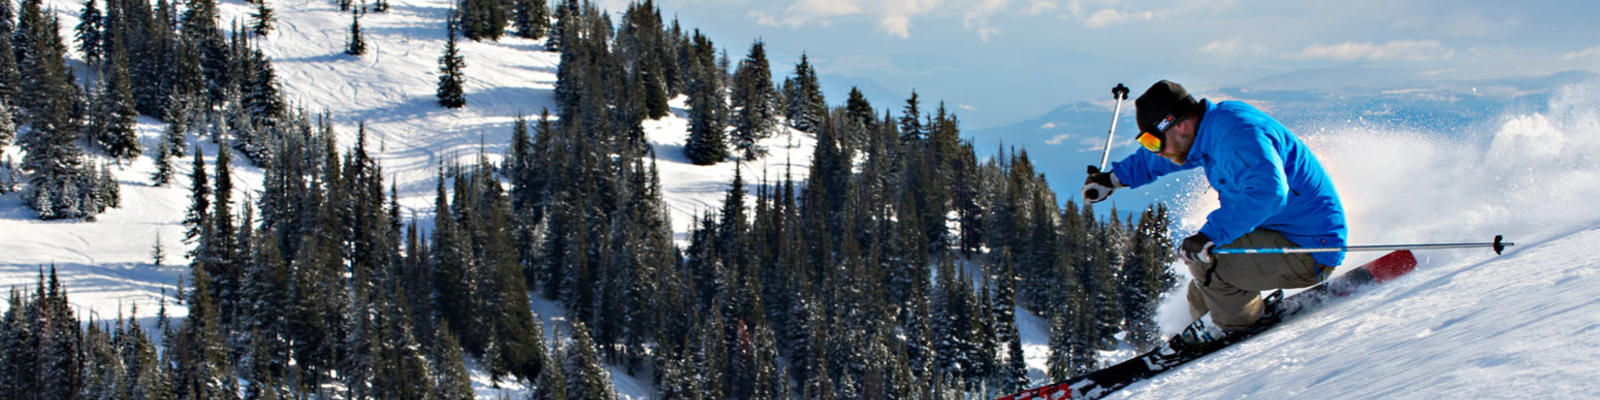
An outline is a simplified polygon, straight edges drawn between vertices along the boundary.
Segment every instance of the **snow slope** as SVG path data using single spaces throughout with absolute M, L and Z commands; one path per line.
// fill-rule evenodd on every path
M 1349 127 L 1306 138 L 1336 180 L 1348 212 L 1352 244 L 1487 241 L 1498 233 L 1519 244 L 1497 258 L 1488 250 L 1419 251 L 1420 267 L 1413 273 L 1152 380 L 1123 390 L 1111 398 L 1285 398 L 1300 395 L 1318 398 L 1600 398 L 1600 335 L 1600 260 L 1593 257 L 1594 243 L 1600 239 L 1600 211 L 1593 199 L 1600 195 L 1600 88 L 1600 81 L 1562 87 L 1541 110 L 1491 117 L 1462 132 L 1408 132 Z M 1190 232 L 1202 224 L 1205 214 L 1217 206 L 1213 193 L 1190 198 L 1182 225 Z M 1163 327 L 1171 333 L 1188 321 L 1179 291 L 1170 295 L 1163 310 Z M 1351 254 L 1346 265 L 1359 265 L 1378 254 Z

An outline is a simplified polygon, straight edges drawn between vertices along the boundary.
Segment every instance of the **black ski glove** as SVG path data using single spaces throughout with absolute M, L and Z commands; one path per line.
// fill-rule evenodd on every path
M 1214 244 L 1208 237 L 1201 233 L 1196 233 L 1183 240 L 1180 246 L 1178 253 L 1179 257 L 1184 261 L 1188 263 L 1209 264 L 1213 262 L 1213 253 Z
M 1115 189 L 1125 187 L 1114 174 L 1109 171 L 1101 172 L 1098 167 L 1092 165 L 1088 167 L 1088 174 L 1082 192 L 1084 200 L 1089 203 L 1097 203 L 1108 198 Z

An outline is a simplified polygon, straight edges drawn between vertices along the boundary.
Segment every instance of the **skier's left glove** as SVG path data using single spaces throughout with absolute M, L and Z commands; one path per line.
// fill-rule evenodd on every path
M 1213 260 L 1213 253 L 1214 244 L 1208 237 L 1201 233 L 1196 233 L 1183 240 L 1179 248 L 1178 254 L 1181 259 L 1188 263 L 1199 264 L 1210 264 Z

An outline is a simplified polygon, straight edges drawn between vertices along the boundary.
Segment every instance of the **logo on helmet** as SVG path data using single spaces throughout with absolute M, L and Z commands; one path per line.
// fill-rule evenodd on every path
M 1156 130 L 1159 132 L 1164 133 L 1170 126 L 1173 122 L 1175 118 L 1173 114 L 1168 114 L 1161 120 L 1157 123 Z

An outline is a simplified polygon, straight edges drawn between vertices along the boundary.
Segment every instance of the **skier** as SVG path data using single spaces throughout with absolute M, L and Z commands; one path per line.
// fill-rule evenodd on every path
M 1220 207 L 1209 214 L 1201 230 L 1183 240 L 1177 252 L 1193 275 L 1186 291 L 1192 318 L 1199 319 L 1209 311 L 1212 322 L 1225 333 L 1247 330 L 1261 318 L 1265 306 L 1259 291 L 1312 286 L 1327 278 L 1342 261 L 1343 253 L 1244 255 L 1212 255 L 1215 247 L 1343 247 L 1347 232 L 1344 212 L 1332 181 L 1310 150 L 1283 125 L 1258 109 L 1239 101 L 1196 101 L 1181 85 L 1162 79 L 1135 100 L 1139 144 L 1146 148 L 1112 164 L 1110 171 L 1091 170 L 1083 189 L 1086 202 L 1102 202 L 1117 188 L 1143 186 L 1164 175 L 1182 170 L 1203 168 L 1210 186 L 1219 193 Z

